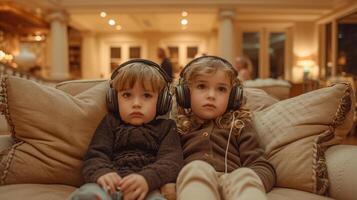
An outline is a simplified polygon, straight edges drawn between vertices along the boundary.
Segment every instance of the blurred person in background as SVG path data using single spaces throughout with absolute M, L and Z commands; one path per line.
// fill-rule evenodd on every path
M 173 78 L 173 68 L 172 64 L 170 60 L 166 55 L 166 53 L 164 49 L 162 48 L 158 48 L 157 53 L 157 55 L 161 62 L 160 65 L 171 79 Z
M 248 57 L 244 56 L 238 56 L 235 61 L 235 68 L 238 72 L 238 78 L 242 81 L 244 81 L 252 79 L 252 72 L 253 66 L 252 68 L 252 63 Z

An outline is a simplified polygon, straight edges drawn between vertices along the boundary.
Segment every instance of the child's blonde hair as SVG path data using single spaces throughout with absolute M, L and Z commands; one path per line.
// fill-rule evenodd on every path
M 118 73 L 112 81 L 112 85 L 116 91 L 120 91 L 128 89 L 133 88 L 136 82 L 139 82 L 145 90 L 147 90 L 159 93 L 167 84 L 162 74 L 155 68 L 144 63 L 138 62 L 134 62 L 123 67 L 118 70 Z
M 233 67 L 219 59 L 212 57 L 207 57 L 199 59 L 188 66 L 183 75 L 181 84 L 186 84 L 191 85 L 195 80 L 198 76 L 210 74 L 211 75 L 215 73 L 219 70 L 225 72 L 229 79 L 232 87 L 234 87 L 241 84 L 237 77 L 237 73 Z M 239 108 L 239 109 L 231 112 L 227 112 L 221 116 L 217 117 L 215 121 L 220 128 L 229 129 L 231 128 L 232 121 L 234 117 L 234 120 L 233 124 L 236 134 L 239 134 L 244 127 L 246 123 L 250 121 L 250 113 L 248 109 Z M 190 131 L 200 125 L 200 123 L 190 109 L 186 110 L 178 105 L 176 121 L 177 123 L 178 129 L 181 134 L 184 134 Z

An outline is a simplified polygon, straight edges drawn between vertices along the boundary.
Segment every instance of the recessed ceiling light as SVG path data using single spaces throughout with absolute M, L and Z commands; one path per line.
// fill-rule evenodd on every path
M 108 19 L 108 24 L 112 26 L 114 26 L 116 24 L 115 20 L 111 19 L 109 21 Z
M 105 18 L 107 15 L 107 13 L 105 12 L 100 12 L 100 16 L 103 18 Z
M 184 11 L 182 11 L 181 15 L 184 17 L 188 16 L 188 12 Z
M 181 25 L 187 25 L 188 24 L 188 20 L 186 19 L 181 19 Z
M 42 40 L 42 36 L 38 35 L 37 35 L 33 38 L 37 41 L 41 41 Z
M 116 30 L 121 30 L 122 28 L 122 26 L 121 25 L 117 25 L 116 28 Z

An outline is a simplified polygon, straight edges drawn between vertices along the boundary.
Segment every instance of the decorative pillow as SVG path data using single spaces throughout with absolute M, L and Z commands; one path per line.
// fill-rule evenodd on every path
M 310 92 L 297 97 L 281 101 L 263 110 L 259 111 L 253 113 L 253 120 L 262 144 L 265 148 L 269 160 L 275 168 L 277 173 L 277 186 L 302 190 L 319 194 L 326 194 L 328 187 L 328 178 L 327 169 L 325 161 L 324 152 L 329 146 L 340 143 L 352 127 L 355 103 L 353 92 L 350 85 L 342 83 Z
M 1 154 L 0 161 L 0 178 L 1 184 L 32 183 L 63 184 L 75 186 L 80 186 L 83 182 L 81 174 L 81 170 L 82 158 L 87 149 L 88 145 L 95 130 L 100 121 L 104 116 L 106 112 L 105 94 L 109 86 L 107 82 L 101 83 L 75 96 L 70 95 L 57 89 L 41 85 L 31 81 L 14 77 L 3 77 L 1 83 L 2 108 L 5 114 L 13 136 L 17 142 L 10 148 Z
M 278 102 L 278 100 L 271 96 L 267 94 L 264 90 L 256 88 L 244 88 L 244 97 L 246 101 L 244 105 L 243 103 L 243 106 L 253 112 L 256 111 L 261 110 L 270 106 Z

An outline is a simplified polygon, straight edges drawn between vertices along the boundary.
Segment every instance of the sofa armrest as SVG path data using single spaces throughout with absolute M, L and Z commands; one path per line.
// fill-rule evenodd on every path
M 13 144 L 13 137 L 12 139 L 11 135 L 0 135 L 0 152 L 9 147 Z
M 335 199 L 340 199 L 349 200 L 356 199 L 357 193 L 357 176 L 355 175 L 357 171 L 357 146 L 347 145 L 338 145 L 331 147 L 327 150 L 325 155 L 330 183 L 329 195 Z

